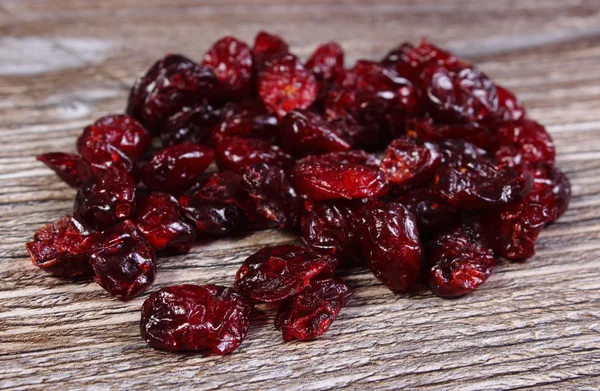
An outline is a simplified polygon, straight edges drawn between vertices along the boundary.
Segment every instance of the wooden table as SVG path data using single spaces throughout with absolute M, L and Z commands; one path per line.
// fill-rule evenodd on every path
M 207 1 L 175 0 L 42 1 L 28 0 L 3 0 L 0 4 L 0 376 L 0 389 L 225 389 L 246 390 L 402 389 L 467 390 L 531 389 L 598 390 L 600 380 L 600 0 L 444 0 L 435 2 L 346 0 L 274 1 L 248 0 Z M 139 337 L 139 308 L 145 296 L 124 304 L 110 298 L 94 283 L 56 279 L 31 266 L 23 245 L 40 226 L 70 212 L 75 193 L 33 158 L 37 154 L 54 150 L 73 151 L 76 135 L 96 117 L 123 111 L 129 86 L 153 61 L 167 52 L 180 52 L 198 60 L 214 40 L 229 33 L 250 42 L 258 29 L 267 29 L 286 36 L 295 52 L 305 58 L 318 43 L 334 39 L 344 46 L 350 64 L 359 57 L 378 58 L 399 42 L 427 37 L 470 58 L 506 87 L 513 89 L 523 98 L 531 116 L 546 125 L 557 143 L 559 166 L 570 176 L 574 192 L 571 207 L 559 222 L 545 229 L 539 240 L 536 257 L 525 263 L 501 263 L 492 277 L 478 292 L 458 300 L 442 300 L 427 292 L 395 296 L 366 272 L 350 272 L 347 278 L 357 292 L 326 335 L 312 343 L 284 343 L 272 324 L 273 312 L 263 306 L 240 350 L 226 357 L 172 354 L 151 350 Z M 278 232 L 264 231 L 240 238 L 218 240 L 195 248 L 188 254 L 161 261 L 154 289 L 174 283 L 230 283 L 242 259 L 265 245 L 295 240 Z

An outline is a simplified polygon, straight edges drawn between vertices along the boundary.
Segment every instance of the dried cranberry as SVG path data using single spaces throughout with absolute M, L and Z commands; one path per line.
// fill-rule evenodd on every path
M 496 143 L 491 149 L 497 160 L 512 167 L 516 167 L 525 166 L 536 163 L 541 163 L 554 164 L 555 156 L 555 148 L 552 139 L 543 126 L 535 121 L 527 119 L 520 119 L 522 120 L 503 122 L 496 130 Z
M 184 219 L 180 212 L 178 201 L 171 195 L 164 193 L 151 193 L 138 200 L 135 218 L 135 222 L 140 232 L 151 247 L 156 251 L 169 250 L 173 250 L 180 253 L 184 253 L 189 251 L 195 238 L 194 227 Z
M 331 267 L 330 260 L 302 247 L 291 245 L 280 245 L 271 247 L 266 247 L 247 258 L 237 272 L 235 285 L 241 292 L 255 300 L 263 302 L 272 302 L 281 300 L 294 295 L 302 291 L 309 285 L 311 280 L 322 271 Z
M 136 179 L 138 176 L 138 169 L 134 162 L 118 148 L 108 143 L 91 137 L 86 139 L 80 147 L 81 156 L 90 164 L 94 172 L 98 170 L 104 170 L 112 167 L 126 172 Z
M 341 78 L 344 72 L 344 52 L 338 43 L 330 42 L 319 46 L 306 63 L 306 68 L 310 70 L 319 84 L 319 94 L 321 98 L 325 97 L 329 86 L 337 79 Z
M 454 165 L 463 164 L 468 161 L 481 159 L 485 160 L 489 160 L 489 157 L 486 151 L 478 147 L 471 143 L 461 140 L 456 140 L 453 139 L 449 140 L 440 141 L 439 145 L 441 152 L 441 164 L 452 164 Z
M 376 159 L 371 155 L 357 151 L 331 153 L 319 156 L 309 156 L 298 161 L 292 171 L 292 177 L 297 190 L 305 198 L 311 200 L 322 200 L 338 198 L 345 198 L 349 199 L 358 198 L 378 197 L 386 194 L 388 190 L 388 185 L 384 174 L 377 168 L 372 166 L 372 162 Z
M 402 204 L 395 202 L 383 202 L 375 201 L 368 204 L 363 211 L 362 246 L 364 255 L 373 274 L 392 290 L 405 292 L 411 290 L 417 282 L 420 270 L 422 252 L 420 240 L 415 218 Z
M 80 275 L 93 276 L 93 271 L 89 263 L 90 255 L 98 245 L 101 235 L 87 229 L 77 220 L 69 216 L 65 216 L 53 223 L 45 225 L 37 231 L 31 242 L 26 243 L 26 248 L 34 265 L 54 275 L 68 277 Z
M 405 186 L 421 183 L 433 177 L 434 174 L 440 161 L 440 154 L 437 145 L 412 138 L 407 137 L 403 137 L 395 140 L 387 147 L 386 152 L 381 164 L 381 169 L 385 174 L 388 180 L 392 183 Z
M 429 274 L 429 285 L 432 292 L 438 296 L 449 298 L 462 296 L 471 292 L 483 284 L 492 273 L 495 262 L 493 251 L 485 244 L 481 230 L 477 225 L 466 225 L 462 224 L 435 238 L 427 247 L 427 257 L 430 265 Z
M 220 113 L 215 107 L 207 102 L 203 102 L 191 107 L 185 107 L 180 111 L 169 117 L 166 121 L 160 132 L 160 136 L 163 146 L 171 146 L 189 141 L 195 144 L 208 144 L 211 140 L 211 129 L 220 122 Z
M 153 282 L 155 277 L 156 263 L 154 253 L 135 226 L 131 221 L 126 220 L 103 232 L 104 239 L 99 248 L 90 256 L 90 262 L 94 270 L 95 275 L 94 280 L 110 294 L 119 299 L 125 301 L 134 297 L 146 290 Z
M 78 139 L 77 144 L 78 151 L 83 155 L 82 150 L 90 138 L 101 142 L 107 143 L 118 149 L 134 161 L 142 159 L 150 147 L 152 142 L 151 134 L 137 121 L 132 117 L 128 115 L 110 115 L 101 118 L 92 125 L 86 127 Z
M 274 60 L 289 53 L 289 46 L 283 39 L 278 36 L 262 31 L 257 34 L 252 52 L 256 69 L 260 72 Z
M 252 53 L 247 44 L 231 36 L 226 36 L 216 41 L 203 58 L 203 64 L 209 67 L 214 72 L 216 76 L 228 89 L 228 95 L 233 98 L 237 98 L 249 95 L 253 87 L 253 64 Z
M 135 194 L 135 182 L 126 172 L 114 168 L 110 168 L 99 172 L 97 176 L 84 185 L 77 193 L 75 201 L 74 212 L 74 216 L 79 220 L 96 229 L 102 229 L 110 226 L 120 221 L 128 219 L 132 216 L 135 210 L 136 201 Z
M 275 327 L 282 331 L 284 341 L 296 340 L 313 340 L 326 332 L 337 317 L 342 307 L 352 292 L 349 286 L 340 278 L 326 277 L 312 280 L 308 286 L 301 292 L 283 301 L 275 319 Z
M 542 164 L 538 164 L 532 171 L 534 182 L 532 191 L 527 195 L 527 199 L 532 202 L 541 204 L 549 209 L 549 219 L 547 223 L 555 222 L 567 209 L 571 198 L 571 186 L 567 177 L 561 172 L 550 165 Z
M 230 170 L 235 172 L 239 172 L 250 165 L 262 162 L 286 168 L 292 167 L 293 162 L 292 157 L 276 146 L 267 141 L 252 138 L 230 137 L 226 137 L 217 143 L 215 151 L 217 166 L 222 170 Z
M 234 289 L 215 285 L 207 285 L 201 286 L 184 284 L 184 285 L 166 287 L 150 295 L 143 304 L 140 326 L 142 338 L 153 348 L 169 351 L 209 351 L 216 354 L 224 355 L 236 350 L 246 337 L 249 327 L 252 304 Z
M 395 199 L 401 203 L 416 217 L 418 225 L 420 236 L 427 236 L 447 228 L 460 220 L 460 212 L 455 208 L 451 206 L 438 196 L 431 185 L 428 185 L 423 187 L 412 189 L 408 192 L 402 194 Z
M 313 112 L 302 110 L 292 110 L 282 120 L 280 126 L 280 134 L 281 144 L 284 149 L 296 156 L 305 156 L 311 154 L 319 154 L 323 153 L 349 150 L 352 146 L 350 137 L 345 128 L 336 126 L 336 124 L 329 123 L 318 114 Z
M 56 173 L 59 178 L 73 188 L 79 188 L 88 180 L 90 175 L 87 162 L 77 155 L 73 154 L 58 152 L 53 152 L 39 155 L 35 158 L 42 162 Z
M 242 107 L 237 105 L 232 109 L 232 105 L 227 105 L 223 108 L 221 122 L 212 128 L 212 141 L 215 145 L 223 138 L 236 136 L 248 138 L 256 138 L 272 142 L 278 138 L 279 129 L 277 116 L 267 113 L 262 103 L 260 103 L 261 111 L 249 111 Z
M 526 110 L 522 104 L 515 96 L 512 92 L 496 84 L 497 93 L 498 97 L 498 111 L 497 115 L 503 120 L 507 121 L 514 120 L 518 120 L 524 118 L 526 114 Z
M 414 133 L 424 140 L 434 142 L 440 142 L 447 139 L 453 140 L 460 139 L 473 144 L 481 148 L 487 148 L 495 142 L 495 136 L 489 128 L 481 124 L 477 123 L 451 124 L 435 124 L 431 118 L 420 118 L 418 119 L 410 119 L 406 121 L 405 128 L 408 134 Z
M 295 109 L 305 109 L 310 107 L 317 97 L 318 91 L 318 86 L 314 77 L 302 64 L 294 55 L 286 55 L 273 60 L 271 63 L 260 75 L 258 81 L 258 89 L 259 95 L 265 106 L 275 113 L 281 118 L 288 112 Z
M 214 154 L 213 150 L 207 147 L 186 142 L 185 143 L 165 148 L 156 154 L 148 164 L 144 167 L 142 179 L 147 186 L 154 190 L 163 191 L 172 194 L 181 194 L 193 184 L 196 178 L 202 174 L 214 159 Z

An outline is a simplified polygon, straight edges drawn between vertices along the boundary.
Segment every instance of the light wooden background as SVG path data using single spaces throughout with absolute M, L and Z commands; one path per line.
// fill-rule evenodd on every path
M 0 5 L 0 389 L 161 389 L 310 390 L 347 389 L 520 390 L 525 389 L 598 390 L 600 381 L 600 0 L 457 0 L 429 1 L 302 0 L 274 1 L 248 0 L 205 1 L 177 0 L 46 0 L 1 0 Z M 272 325 L 273 312 L 263 306 L 240 350 L 226 357 L 168 354 L 152 350 L 138 337 L 139 308 L 145 296 L 124 304 L 110 298 L 94 283 L 58 280 L 31 266 L 23 245 L 40 226 L 70 212 L 75 193 L 33 158 L 36 154 L 55 150 L 74 151 L 74 140 L 84 126 L 102 115 L 123 111 L 128 90 L 135 77 L 166 52 L 180 52 L 198 60 L 214 40 L 229 33 L 250 42 L 260 28 L 282 34 L 300 56 L 305 57 L 321 42 L 335 40 L 343 44 L 350 62 L 362 57 L 379 58 L 400 40 L 418 41 L 423 35 L 468 57 L 525 100 L 531 116 L 547 125 L 558 146 L 558 165 L 569 174 L 574 193 L 570 209 L 558 223 L 546 229 L 539 239 L 537 255 L 527 263 L 502 263 L 486 285 L 473 295 L 457 300 L 442 300 L 427 292 L 394 296 L 365 271 L 350 272 L 347 278 L 357 292 L 324 338 L 310 343 L 284 343 Z M 264 245 L 290 241 L 294 238 L 270 231 L 199 245 L 189 254 L 162 260 L 154 288 L 180 283 L 231 283 L 241 260 Z

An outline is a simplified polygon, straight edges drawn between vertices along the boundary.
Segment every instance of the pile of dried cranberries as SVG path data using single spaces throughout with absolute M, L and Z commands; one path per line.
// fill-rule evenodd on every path
M 76 144 L 79 155 L 57 152 L 37 156 L 77 191 L 73 214 L 41 228 L 26 246 L 34 265 L 58 276 L 90 276 L 111 295 L 125 301 L 147 290 L 155 278 L 157 255 L 188 252 L 196 238 L 215 238 L 245 231 L 276 228 L 300 233 L 305 246 L 285 245 L 264 248 L 247 258 L 237 271 L 234 287 L 183 285 L 164 288 L 150 295 L 142 307 L 141 335 L 152 347 L 172 351 L 209 351 L 223 355 L 236 349 L 247 335 L 254 303 L 279 302 L 275 323 L 285 339 L 311 340 L 326 332 L 352 291 L 335 273 L 338 267 L 367 265 L 376 277 L 395 292 L 407 292 L 424 283 L 438 296 L 450 298 L 468 294 L 485 282 L 493 271 L 496 256 L 518 261 L 532 257 L 539 232 L 563 214 L 570 200 L 570 183 L 554 166 L 555 148 L 544 126 L 526 117 L 525 109 L 514 95 L 469 63 L 424 41 L 420 45 L 402 44 L 379 61 L 360 60 L 350 69 L 344 69 L 344 53 L 337 43 L 324 44 L 304 63 L 290 52 L 285 40 L 261 31 L 252 47 L 230 36 L 217 41 L 199 64 L 181 55 L 168 55 L 154 64 L 132 87 L 126 114 L 106 116 L 84 129 Z M 214 161 L 219 169 L 206 171 Z

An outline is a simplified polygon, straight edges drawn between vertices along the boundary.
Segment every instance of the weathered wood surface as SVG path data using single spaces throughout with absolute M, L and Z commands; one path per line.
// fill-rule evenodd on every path
M 321 390 L 326 389 L 449 389 L 472 390 L 528 389 L 597 390 L 600 384 L 600 0 L 444 0 L 435 2 L 335 0 L 288 1 L 233 0 L 223 1 L 160 0 L 58 1 L 4 0 L 0 4 L 0 276 L 0 389 L 261 389 Z M 426 292 L 394 296 L 366 272 L 354 271 L 346 276 L 357 292 L 328 333 L 317 342 L 284 344 L 272 326 L 272 312 L 263 307 L 240 351 L 224 358 L 166 354 L 149 349 L 139 338 L 139 309 L 144 296 L 125 304 L 108 298 L 98 286 L 84 281 L 72 282 L 50 277 L 29 264 L 23 244 L 42 225 L 70 212 L 74 193 L 34 160 L 34 154 L 54 150 L 74 151 L 74 141 L 83 126 L 99 116 L 123 110 L 128 89 L 135 77 L 166 52 L 181 52 L 198 59 L 214 39 L 229 33 L 249 41 L 260 28 L 283 34 L 300 56 L 306 56 L 320 41 L 340 40 L 351 62 L 360 57 L 378 58 L 401 40 L 417 40 L 424 35 L 467 56 L 524 99 L 531 116 L 547 125 L 557 144 L 559 166 L 570 175 L 574 194 L 570 209 L 558 223 L 546 229 L 540 237 L 536 256 L 527 263 L 502 263 L 487 284 L 475 294 L 453 301 L 439 299 Z M 265 244 L 292 241 L 292 237 L 269 231 L 215 242 L 194 248 L 190 254 L 163 260 L 154 289 L 173 283 L 230 283 L 242 259 Z

